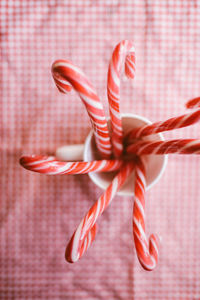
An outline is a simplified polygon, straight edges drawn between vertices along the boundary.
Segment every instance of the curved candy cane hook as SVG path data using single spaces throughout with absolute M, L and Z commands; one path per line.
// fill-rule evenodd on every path
M 92 85 L 88 80 L 85 74 L 81 70 L 68 60 L 58 60 L 53 63 L 52 68 L 52 74 L 56 85 L 61 92 L 66 93 L 70 91 L 72 86 L 76 90 L 85 106 L 91 121 L 94 132 L 97 147 L 103 158 L 110 158 L 111 154 L 111 145 L 107 123 L 105 115 L 102 104 L 94 89 Z
M 145 230 L 145 189 L 146 181 L 145 166 L 141 158 L 139 156 L 135 168 L 135 197 L 133 211 L 133 233 L 136 250 L 139 261 L 143 268 L 149 271 L 152 271 L 156 267 L 158 259 L 158 254 L 159 240 L 158 235 L 152 234 L 149 239 L 149 243 L 148 243 Z
M 116 46 L 113 52 L 110 62 L 108 70 L 107 83 L 107 93 L 109 104 L 110 113 L 111 121 L 112 135 L 112 139 L 113 151 L 116 157 L 121 157 L 123 150 L 123 134 L 121 117 L 120 112 L 120 77 L 123 66 L 125 62 L 125 73 L 128 78 L 134 78 L 135 74 L 135 51 L 132 42 L 127 40 L 123 40 Z
M 79 260 L 91 244 L 95 237 L 96 233 L 96 222 L 98 218 L 103 212 L 111 202 L 113 198 L 125 181 L 129 176 L 133 170 L 135 166 L 135 162 L 131 162 L 123 164 L 124 165 L 119 172 L 114 178 L 112 182 L 107 189 L 103 194 L 90 209 L 83 219 L 74 233 L 66 249 L 65 257 L 67 261 L 73 263 Z

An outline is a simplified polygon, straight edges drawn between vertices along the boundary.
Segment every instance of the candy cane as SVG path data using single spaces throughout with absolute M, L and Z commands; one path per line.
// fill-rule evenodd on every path
M 97 219 L 103 212 L 111 202 L 113 198 L 117 192 L 131 173 L 133 171 L 135 163 L 133 162 L 125 163 L 119 172 L 114 178 L 112 182 L 107 189 L 103 194 L 90 209 L 83 219 L 74 233 L 67 247 L 65 256 L 67 261 L 72 263 L 78 261 L 85 252 L 91 244 L 95 237 L 96 233 L 96 223 Z
M 131 139 L 138 138 L 149 135 L 170 130 L 172 130 L 188 126 L 193 124 L 199 121 L 200 119 L 200 109 L 197 111 L 179 116 L 168 119 L 167 120 L 158 122 L 148 125 L 140 126 L 142 127 L 132 129 L 125 137 L 125 141 L 130 142 Z
M 123 64 L 125 59 L 125 72 L 126 76 L 130 78 L 134 78 L 135 74 L 135 51 L 132 42 L 127 40 L 124 40 L 117 45 L 114 50 L 112 56 L 109 66 L 108 72 L 107 83 L 107 92 L 109 103 L 110 115 L 111 119 L 112 137 L 113 152 L 116 157 L 120 157 L 122 153 L 123 149 L 123 134 L 121 117 L 120 112 L 120 76 Z
M 79 95 L 85 106 L 91 121 L 93 128 L 97 147 L 103 158 L 110 158 L 111 154 L 111 145 L 107 123 L 104 112 L 102 104 L 93 87 L 89 81 L 84 73 L 77 67 L 69 61 L 65 60 L 58 60 L 53 63 L 52 68 L 52 74 L 55 81 L 56 85 L 61 92 L 65 93 L 67 92 L 73 87 Z
M 200 97 L 198 97 L 193 99 L 192 99 L 187 102 L 186 103 L 186 107 L 189 108 L 199 108 L 200 106 Z
M 198 139 L 173 139 L 175 140 L 161 141 L 139 141 L 134 143 L 130 145 L 126 148 L 126 152 L 130 154 L 130 153 L 139 155 L 150 154 L 155 154 L 159 155 L 176 153 L 179 154 L 200 154 L 200 140 Z
M 146 179 L 145 168 L 144 164 L 138 156 L 138 160 L 135 166 L 135 195 L 133 211 L 133 233 L 136 250 L 137 255 L 140 262 L 142 266 L 145 270 L 152 271 L 156 267 L 158 259 L 158 248 L 159 244 L 158 242 L 159 240 L 156 234 L 152 234 L 149 239 L 149 243 L 148 243 L 145 230 L 145 193 Z
M 50 175 L 65 174 L 83 174 L 91 172 L 109 172 L 118 170 L 123 164 L 123 160 L 103 160 L 88 162 L 63 162 L 58 160 L 52 156 L 36 156 L 24 156 L 20 158 L 20 164 L 25 168 L 32 171 L 36 172 Z

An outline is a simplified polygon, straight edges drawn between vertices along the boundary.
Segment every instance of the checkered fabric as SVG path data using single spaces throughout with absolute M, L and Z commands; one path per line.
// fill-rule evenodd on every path
M 184 103 L 189 99 L 200 95 L 200 3 L 196 0 L 106 0 L 48 0 L 1 0 L 0 4 L 1 56 L 1 145 L 0 256 L 0 299 L 7 299 L 162 299 L 200 299 L 200 285 L 199 281 L 200 267 L 200 193 L 199 184 L 200 156 L 191 156 L 171 155 L 165 172 L 161 180 L 147 194 L 146 220 L 148 233 L 155 232 L 161 236 L 162 240 L 158 267 L 152 272 L 146 272 L 139 265 L 134 248 L 132 233 L 132 215 L 133 198 L 117 196 L 98 221 L 99 229 L 94 243 L 81 260 L 74 264 L 67 263 L 64 258 L 65 247 L 74 230 L 91 205 L 103 193 L 84 175 L 47 176 L 30 172 L 20 167 L 18 162 L 21 154 L 53 154 L 57 147 L 67 144 L 82 143 L 90 130 L 90 123 L 84 107 L 75 92 L 63 95 L 57 90 L 51 76 L 50 68 L 53 61 L 61 58 L 70 60 L 84 71 L 91 80 L 102 100 L 108 117 L 108 107 L 106 91 L 106 79 L 109 60 L 114 47 L 121 39 L 130 39 L 134 41 L 137 62 L 135 80 L 131 82 L 122 77 L 121 92 L 121 112 L 132 112 L 146 117 L 152 121 L 163 120 L 186 111 Z M 199 137 L 199 124 L 189 128 L 176 130 L 165 134 L 165 138 L 192 138 Z

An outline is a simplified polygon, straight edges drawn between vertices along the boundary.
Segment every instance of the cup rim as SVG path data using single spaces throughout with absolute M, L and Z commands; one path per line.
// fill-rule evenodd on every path
M 162 166 L 159 173 L 151 183 L 146 186 L 146 190 L 148 190 L 151 188 L 159 181 L 163 174 L 166 168 L 168 160 L 168 155 L 166 154 L 164 155 L 163 156 L 163 161 Z M 128 113 L 122 113 L 121 117 L 124 118 L 128 117 L 132 118 L 137 119 L 144 122 L 148 125 L 148 124 L 152 124 L 152 122 L 146 118 L 142 116 L 136 114 Z M 93 134 L 93 130 L 91 130 L 86 138 L 85 142 L 84 147 L 83 157 L 84 161 L 88 161 L 87 156 L 88 148 L 94 133 Z M 93 173 L 88 173 L 89 176 L 92 181 L 99 187 L 104 190 L 106 189 L 105 186 L 103 186 L 102 182 L 95 177 L 97 176 L 93 176 Z M 117 195 L 130 196 L 135 194 L 133 192 L 123 191 L 118 190 Z M 161 138 L 159 139 L 163 141 L 165 140 L 163 134 L 161 133 L 155 133 Z M 107 121 L 111 119 L 109 118 L 108 118 Z

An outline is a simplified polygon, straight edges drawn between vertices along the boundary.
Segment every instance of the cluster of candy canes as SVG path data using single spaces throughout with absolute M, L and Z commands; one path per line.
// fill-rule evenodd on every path
M 148 243 L 145 231 L 145 188 L 146 182 L 145 165 L 142 158 L 137 155 L 148 154 L 163 154 L 170 153 L 193 154 L 200 154 L 200 140 L 191 140 L 149 141 L 137 140 L 142 137 L 165 131 L 184 127 L 196 123 L 200 118 L 200 109 L 191 113 L 169 119 L 163 122 L 157 122 L 153 124 L 134 129 L 124 136 L 123 134 L 120 110 L 120 77 L 123 65 L 127 78 L 134 78 L 135 72 L 135 53 L 133 45 L 131 41 L 124 40 L 117 45 L 114 50 L 109 65 L 107 83 L 107 90 L 111 120 L 112 139 L 111 143 L 104 110 L 99 98 L 92 85 L 88 80 L 85 74 L 77 67 L 69 61 L 65 60 L 59 60 L 53 63 L 52 68 L 52 74 L 59 91 L 66 93 L 70 91 L 72 87 L 76 90 L 85 106 L 92 124 L 97 148 L 103 160 L 88 162 L 66 162 L 60 161 L 52 156 L 22 156 L 19 163 L 25 168 L 32 171 L 49 175 L 64 174 L 83 174 L 91 172 L 104 172 L 119 171 L 103 194 L 90 209 L 80 223 L 73 235 L 66 249 L 66 260 L 69 262 L 76 262 L 85 252 L 91 244 L 95 237 L 96 233 L 96 222 L 98 218 L 111 202 L 117 192 L 129 176 L 135 169 L 135 197 L 133 211 L 133 233 L 137 255 L 140 262 L 144 269 L 149 270 L 153 270 L 157 264 L 158 258 L 158 244 L 159 239 L 155 234 L 151 235 Z M 187 103 L 188 108 L 200 107 L 200 98 L 195 98 Z M 126 154 L 134 154 L 133 158 L 128 161 L 123 159 Z M 114 153 L 115 159 L 110 159 Z

